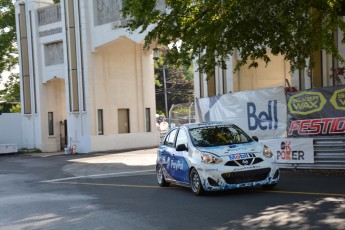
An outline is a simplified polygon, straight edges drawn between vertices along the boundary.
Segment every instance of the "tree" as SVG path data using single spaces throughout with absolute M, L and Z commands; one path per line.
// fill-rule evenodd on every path
M 4 84 L 4 89 L 0 91 L 0 101 L 3 101 L 3 105 L 0 109 L 0 113 L 3 112 L 9 113 L 16 112 L 20 112 L 21 107 L 20 104 L 20 90 L 19 75 L 16 73 L 12 73 L 8 78 L 8 79 Z
M 2 74 L 5 72 L 10 72 L 8 79 L 4 84 L 4 89 L 0 91 L 0 101 L 2 101 L 2 104 L 0 108 L 0 112 L 20 112 L 20 92 L 19 75 L 11 72 L 15 67 L 18 63 L 17 47 L 16 40 L 15 8 L 12 0 L 0 0 L 0 83 L 2 80 Z
M 238 62 L 237 69 L 247 63 L 254 67 L 258 65 L 257 60 L 262 59 L 267 63 L 269 62 L 268 51 L 275 55 L 282 54 L 291 64 L 292 70 L 313 66 L 313 53 L 322 49 L 333 54 L 339 61 L 344 62 L 338 51 L 337 46 L 334 41 L 334 33 L 338 28 L 345 33 L 345 23 L 340 13 L 344 4 L 343 0 L 273 0 L 269 1 L 261 0 L 222 0 L 214 1 L 192 0 L 166 0 L 167 8 L 164 12 L 156 8 L 157 0 L 125 0 L 124 15 L 129 16 L 131 23 L 129 29 L 133 31 L 137 29 L 143 32 L 148 30 L 148 34 L 145 38 L 145 47 L 148 48 L 154 41 L 162 45 L 171 47 L 167 55 L 169 63 L 181 64 L 188 63 L 191 59 L 201 56 L 198 60 L 199 70 L 205 72 L 213 69 L 215 65 L 226 67 L 225 59 L 235 51 L 239 51 L 243 61 Z
M 8 102 L 20 102 L 20 90 L 19 75 L 16 73 L 12 73 L 8 78 L 7 82 L 4 83 L 4 89 L 2 90 L 0 90 L 0 98 L 5 101 Z
M 1 78 L 1 74 L 7 71 L 11 71 L 18 63 L 17 47 L 16 40 L 16 32 L 15 15 L 15 11 L 14 4 L 12 0 L 0 0 L 0 80 Z
M 163 82 L 164 82 L 163 75 L 163 71 L 165 71 L 166 79 L 167 94 L 168 112 L 172 104 L 177 104 L 184 103 L 193 102 L 194 98 L 193 89 L 193 78 L 191 78 L 192 73 L 190 68 L 186 67 L 164 66 L 164 68 L 158 68 L 158 66 L 155 70 L 156 84 L 156 107 L 157 113 L 163 114 L 165 111 L 164 87 Z

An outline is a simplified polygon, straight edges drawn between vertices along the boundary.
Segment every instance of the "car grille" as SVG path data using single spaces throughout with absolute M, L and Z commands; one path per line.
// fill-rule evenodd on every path
M 251 170 L 247 171 L 235 172 L 224 173 L 221 175 L 224 180 L 229 184 L 238 184 L 243 183 L 254 182 L 264 180 L 267 178 L 271 170 L 270 168 L 264 168 L 262 169 Z
M 261 162 L 264 160 L 261 158 L 257 157 L 255 158 L 251 158 L 236 160 L 234 160 L 226 162 L 225 166 L 244 166 L 253 165 Z

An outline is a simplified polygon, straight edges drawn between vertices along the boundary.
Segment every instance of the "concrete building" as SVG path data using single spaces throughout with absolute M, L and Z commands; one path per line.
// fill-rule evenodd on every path
M 145 34 L 130 33 L 123 27 L 128 22 L 121 16 L 122 0 L 63 0 L 58 4 L 54 4 L 52 0 L 17 0 L 15 4 L 19 54 L 20 58 L 20 68 L 22 104 L 22 130 L 23 146 L 27 148 L 36 148 L 45 152 L 60 151 L 66 146 L 75 147 L 78 153 L 158 146 L 159 138 L 155 126 L 155 92 L 152 50 L 147 51 L 143 50 L 143 41 Z

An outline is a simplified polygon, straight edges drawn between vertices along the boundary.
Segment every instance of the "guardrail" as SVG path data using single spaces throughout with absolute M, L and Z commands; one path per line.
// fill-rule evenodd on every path
M 318 137 L 314 137 L 313 145 L 314 147 L 314 164 L 301 164 L 303 163 L 295 164 L 279 164 L 279 167 L 282 168 L 317 169 L 345 169 L 345 135 L 341 136 L 336 136 Z

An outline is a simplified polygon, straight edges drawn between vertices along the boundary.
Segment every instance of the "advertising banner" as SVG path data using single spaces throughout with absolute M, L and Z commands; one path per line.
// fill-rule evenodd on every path
M 285 92 L 283 87 L 275 87 L 248 91 L 244 91 L 207 98 L 196 99 L 196 113 L 200 122 L 221 121 L 226 121 L 231 122 L 237 125 L 252 136 L 257 136 L 261 139 L 269 139 L 281 137 L 285 137 L 287 117 L 286 100 Z
M 259 142 L 268 146 L 272 151 L 277 160 L 277 163 L 314 163 L 314 157 L 313 138 L 283 138 L 279 139 L 261 140 Z
M 345 86 L 335 86 L 333 87 L 316 88 L 309 90 L 287 93 L 288 117 L 288 135 L 293 137 L 329 135 L 338 135 L 345 134 Z

